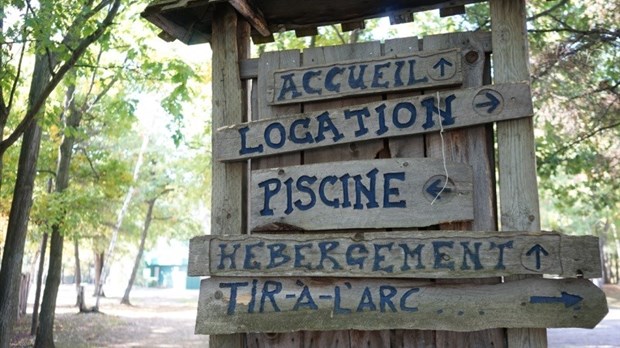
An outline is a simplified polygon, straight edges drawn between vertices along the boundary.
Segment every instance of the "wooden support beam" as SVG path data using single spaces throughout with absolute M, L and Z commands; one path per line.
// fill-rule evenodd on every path
M 353 31 L 351 30 L 360 29 L 364 29 L 365 27 L 365 23 L 362 19 L 362 21 L 358 21 L 352 22 L 341 23 L 341 28 L 342 32 Z
M 271 35 L 269 28 L 262 12 L 255 4 L 253 0 L 229 0 L 229 3 L 251 24 L 262 36 L 267 37 Z
M 465 7 L 464 5 L 460 5 L 460 6 L 447 7 L 443 8 L 440 9 L 440 17 L 447 17 L 457 15 L 461 15 L 466 13 Z
M 318 35 L 318 28 L 316 27 L 308 27 L 310 28 L 306 28 L 296 29 L 295 31 L 296 37 L 300 37 L 313 36 Z
M 267 37 L 260 35 L 252 35 L 252 40 L 255 45 L 263 44 L 268 43 L 276 41 L 275 40 L 273 35 L 265 36 Z
M 393 25 L 406 23 L 415 21 L 414 20 L 414 15 L 412 11 L 409 10 L 407 11 L 394 12 L 389 15 L 390 20 L 390 24 Z

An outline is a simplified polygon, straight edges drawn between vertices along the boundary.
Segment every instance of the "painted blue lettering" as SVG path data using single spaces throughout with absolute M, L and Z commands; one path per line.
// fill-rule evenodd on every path
M 337 248 L 341 244 L 336 241 L 324 241 L 318 243 L 319 248 L 320 252 L 320 260 L 318 265 L 315 269 L 324 269 L 323 262 L 328 259 L 332 264 L 332 269 L 334 270 L 343 269 L 338 262 L 334 257 L 328 255 L 329 252 Z
M 391 252 L 394 243 L 391 242 L 386 244 L 374 244 L 374 254 L 373 271 L 380 271 L 389 273 L 393 273 L 393 265 L 386 267 L 381 267 L 381 262 L 385 261 L 385 256 L 380 254 L 381 249 L 386 249 Z
M 390 186 L 390 181 L 393 180 L 405 181 L 405 172 L 395 172 L 393 173 L 384 173 L 384 184 L 383 207 L 386 208 L 406 208 L 406 200 L 395 201 L 397 202 L 390 201 L 390 196 L 399 196 L 399 189 Z
M 346 253 L 346 259 L 347 265 L 351 266 L 358 265 L 360 270 L 364 268 L 364 263 L 367 257 L 363 256 L 353 257 L 354 250 L 355 252 L 361 254 L 368 254 L 369 252 L 364 244 L 355 243 L 357 244 L 352 244 L 347 248 Z
M 365 307 L 366 309 L 367 307 L 368 311 L 376 311 L 376 306 L 373 301 L 371 292 L 369 288 L 365 286 L 364 292 L 363 290 L 362 296 L 358 305 L 356 312 L 363 312 Z
M 379 64 L 375 65 L 374 70 L 373 80 L 371 86 L 371 87 L 376 88 L 388 88 L 389 86 L 389 82 L 387 81 L 383 83 L 380 83 L 379 80 L 383 79 L 383 72 L 380 70 L 390 67 L 391 63 L 392 62 L 385 62 L 387 63 Z
M 403 266 L 400 267 L 401 271 L 406 271 L 411 269 L 408 262 L 409 257 L 413 258 L 417 256 L 417 262 L 416 269 L 426 269 L 422 262 L 421 256 L 422 250 L 425 245 L 420 243 L 415 249 L 411 250 L 407 244 L 403 243 L 398 245 L 400 246 L 404 253 L 404 259 Z
M 454 242 L 452 241 L 433 241 L 434 257 L 434 269 L 440 269 L 444 268 L 454 270 L 454 266 L 455 262 L 451 261 L 446 263 L 443 262 L 443 258 L 445 257 L 450 260 L 450 256 L 440 250 L 440 249 L 445 247 L 449 248 L 453 248 Z
M 291 99 L 294 99 L 301 96 L 303 94 L 298 91 L 296 86 L 293 80 L 294 73 L 289 73 L 291 74 L 285 74 L 280 77 L 284 80 L 284 81 L 278 97 L 277 100 L 281 101 L 282 100 L 286 99 L 286 94 L 290 92 L 291 94 Z
M 352 110 L 348 109 L 344 111 L 344 115 L 347 120 L 353 117 L 357 117 L 358 128 L 355 132 L 355 137 L 359 137 L 369 132 L 367 127 L 366 129 L 363 118 L 366 117 L 370 117 L 370 113 L 367 107 L 364 108 L 356 110 Z
M 254 153 L 262 153 L 263 151 L 263 146 L 264 145 L 260 144 L 254 147 L 247 147 L 247 142 L 246 135 L 249 130 L 249 127 L 245 126 L 247 127 L 243 127 L 238 130 L 241 137 L 241 148 L 239 152 L 240 155 L 242 155 Z
M 296 185 L 297 191 L 308 194 L 310 198 L 309 202 L 305 204 L 299 199 L 295 201 L 295 205 L 300 211 L 305 211 L 312 208 L 316 203 L 316 195 L 312 189 L 308 186 L 304 186 L 303 183 L 307 183 L 309 185 L 313 185 L 317 179 L 316 175 L 311 177 L 306 175 L 301 175 L 297 181 Z
M 266 245 L 270 252 L 270 261 L 266 268 L 269 269 L 275 268 L 285 264 L 290 261 L 291 257 L 288 255 L 284 254 L 284 252 L 287 247 L 287 245 L 283 243 L 274 243 Z
M 289 178 L 284 182 L 286 186 L 286 197 L 287 207 L 284 212 L 288 215 L 293 212 L 292 193 L 293 189 L 293 184 L 294 180 L 291 178 Z
M 346 208 L 351 207 L 351 203 L 349 197 L 349 186 L 348 182 L 351 177 L 349 174 L 345 174 L 339 178 L 342 183 L 343 199 L 342 208 Z
M 300 295 L 295 304 L 292 311 L 296 311 L 303 307 L 307 307 L 309 309 L 314 310 L 318 310 L 318 307 L 313 299 L 309 290 L 307 286 L 304 286 Z M 302 300 L 306 300 L 303 303 Z
M 333 310 L 335 314 L 347 314 L 351 313 L 351 309 L 341 307 L 341 297 L 340 286 L 335 286 L 334 306 L 334 310 Z M 350 283 L 348 287 L 349 289 L 351 288 Z
M 340 83 L 334 84 L 333 80 L 336 76 L 337 75 L 342 75 L 345 70 L 345 68 L 336 67 L 332 67 L 326 74 L 325 83 L 325 88 L 329 91 L 338 93 L 340 90 L 341 85 Z
M 265 298 L 268 298 L 273 308 L 274 312 L 281 312 L 275 300 L 274 296 L 282 291 L 282 282 L 268 280 L 264 282 L 261 294 L 260 307 L 259 312 L 264 313 Z M 270 285 L 274 287 L 273 290 L 269 290 Z
M 407 301 L 410 296 L 415 293 L 419 292 L 420 288 L 412 288 L 403 294 L 403 295 L 400 300 L 400 310 L 406 312 L 414 312 L 418 311 L 418 307 L 413 307 L 407 306 Z
M 414 70 L 416 61 L 415 59 L 412 59 L 408 61 L 409 65 L 409 75 L 408 86 L 414 85 L 414 84 L 426 82 L 428 81 L 428 77 L 425 76 L 425 77 L 418 79 L 415 78 L 415 74 Z
M 394 77 L 394 87 L 398 87 L 403 86 L 403 83 L 401 77 L 401 73 L 402 69 L 405 64 L 405 62 L 403 61 L 395 61 L 396 69 Z
M 392 299 L 397 293 L 397 289 L 393 286 L 385 285 L 381 285 L 379 289 L 380 299 L 380 312 L 386 312 L 386 306 L 389 307 L 392 312 L 396 312 L 397 310 L 395 306 L 392 301 Z
M 325 187 L 327 184 L 334 185 L 338 180 L 337 176 L 329 175 L 322 179 L 319 186 L 319 196 L 321 200 L 326 206 L 330 206 L 336 208 L 340 207 L 339 206 L 339 199 L 335 197 L 332 201 L 326 196 L 325 191 Z
M 256 302 L 256 297 L 258 280 L 257 279 L 253 279 L 252 282 L 251 295 L 251 299 L 249 303 L 248 304 L 248 313 L 254 313 Z
M 504 260 L 504 250 L 505 248 L 512 249 L 513 247 L 513 241 L 511 240 L 509 241 L 505 243 L 497 244 L 493 242 L 490 243 L 490 247 L 489 250 L 493 250 L 494 248 L 498 248 L 499 252 L 498 259 L 498 261 L 494 269 L 501 270 L 506 268 L 503 262 Z
M 261 263 L 255 260 L 253 260 L 256 255 L 253 253 L 252 249 L 256 248 L 257 247 L 264 247 L 264 242 L 260 242 L 252 244 L 247 244 L 245 247 L 245 251 L 244 266 L 243 264 L 244 269 L 258 269 L 261 267 Z
M 232 283 L 220 283 L 219 286 L 220 289 L 230 288 L 230 292 L 229 301 L 227 309 L 227 315 L 233 315 L 235 312 L 237 301 L 236 302 L 237 294 L 237 289 L 240 287 L 244 287 L 249 285 L 249 283 L 247 282 L 236 282 Z
M 365 196 L 368 202 L 366 206 L 368 209 L 380 207 L 376 200 L 376 176 L 378 172 L 378 168 L 374 168 L 365 175 L 370 179 L 368 188 L 362 182 L 362 175 L 355 175 L 353 178 L 355 182 L 355 193 L 356 201 L 354 205 L 354 209 L 363 209 L 363 205 L 361 202 L 361 198 L 362 194 Z
M 475 250 L 473 253 L 469 247 L 469 242 L 460 242 L 464 249 L 463 260 L 461 267 L 462 270 L 467 270 L 471 269 L 467 262 L 467 256 L 469 255 L 470 259 L 474 264 L 474 269 L 479 270 L 483 268 L 482 264 L 480 263 L 479 252 L 480 247 L 482 243 L 480 242 L 475 242 L 474 245 Z
M 286 140 L 286 131 L 283 125 L 278 122 L 274 122 L 267 126 L 264 132 L 264 139 L 267 145 L 272 148 L 276 149 L 281 148 L 284 144 Z M 277 142 L 272 141 L 272 135 L 274 130 L 277 130 L 277 135 L 279 138 Z
M 426 122 L 421 126 L 425 129 L 428 129 L 434 127 L 435 123 L 433 119 L 433 114 L 439 114 L 442 119 L 442 125 L 445 126 L 454 124 L 455 120 L 452 116 L 451 105 L 452 101 L 456 99 L 455 95 L 452 94 L 445 98 L 445 110 L 441 110 L 435 106 L 436 97 L 431 97 L 427 98 L 421 101 L 421 103 L 426 109 Z
M 307 249 L 311 249 L 312 245 L 311 243 L 307 243 L 305 244 L 296 244 L 294 247 L 295 254 L 294 267 L 297 268 L 301 268 L 303 267 L 307 269 L 311 270 L 312 268 L 310 263 L 303 264 L 301 262 L 305 260 L 305 255 L 301 254 L 301 250 L 307 248 Z
M 232 252 L 228 253 L 225 252 L 226 247 L 227 249 L 228 244 L 224 243 L 220 244 L 219 243 L 220 251 L 220 262 L 216 269 L 225 269 L 224 262 L 225 259 L 229 259 L 229 269 L 236 269 L 235 256 L 235 255 L 237 251 L 240 246 L 240 244 L 235 244 L 232 246 L 233 248 Z
M 322 89 L 317 89 L 310 86 L 310 80 L 321 75 L 321 71 L 319 70 L 315 70 L 317 71 L 309 71 L 305 72 L 302 78 L 302 83 L 304 91 L 308 94 L 316 94 L 321 95 L 322 93 Z
M 412 103 L 408 102 L 400 102 L 394 107 L 393 112 L 392 119 L 393 123 L 396 127 L 400 129 L 407 128 L 411 126 L 415 123 L 417 114 L 416 108 Z M 400 122 L 399 116 L 401 109 L 405 109 L 409 114 L 409 119 L 405 122 Z
M 309 144 L 315 142 L 310 132 L 306 131 L 303 138 L 300 138 L 297 136 L 296 129 L 298 126 L 302 126 L 303 128 L 308 129 L 309 128 L 309 124 L 311 120 L 308 118 L 304 118 L 302 119 L 298 119 L 292 122 L 290 129 L 289 139 L 294 143 L 299 144 Z
M 385 122 L 385 111 L 386 107 L 385 103 L 383 103 L 375 108 L 376 113 L 377 112 L 378 116 L 379 128 L 376 132 L 377 135 L 381 135 L 385 133 L 389 130 Z
M 280 180 L 276 178 L 271 178 L 273 179 L 268 179 L 262 182 L 258 183 L 258 188 L 264 188 L 264 194 L 263 209 L 260 210 L 260 216 L 270 216 L 274 215 L 273 209 L 270 209 L 269 206 L 270 199 L 274 196 L 279 192 L 281 188 L 281 184 Z
M 354 75 L 355 70 L 356 66 L 355 65 L 349 66 L 349 72 L 350 70 L 348 81 L 349 87 L 352 89 L 366 89 L 367 87 L 364 83 L 364 74 L 366 69 L 368 65 L 366 64 L 360 64 L 359 66 L 360 70 L 359 74 L 356 78 Z
M 324 112 L 316 118 L 319 123 L 318 129 L 318 133 L 314 140 L 318 143 L 326 139 L 324 133 L 328 131 L 332 132 L 333 136 L 332 138 L 333 142 L 337 142 L 345 136 L 339 132 L 339 131 L 333 123 L 330 117 L 328 112 Z

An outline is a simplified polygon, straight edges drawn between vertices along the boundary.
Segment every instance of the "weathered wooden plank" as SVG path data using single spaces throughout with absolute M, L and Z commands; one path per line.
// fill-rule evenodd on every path
M 365 27 L 365 21 L 355 21 L 351 22 L 341 23 L 341 31 L 344 32 L 350 31 L 358 29 L 364 29 Z
M 271 230 L 270 224 L 290 226 L 290 230 L 321 230 L 345 228 L 382 228 L 427 226 L 443 222 L 469 220 L 473 215 L 471 193 L 472 172 L 468 164 L 444 163 L 440 160 L 410 158 L 339 162 L 258 170 L 252 172 L 250 225 L 252 231 Z M 445 183 L 444 164 L 448 170 L 449 178 L 445 190 L 441 190 Z
M 451 129 L 527 116 L 533 114 L 529 84 L 523 83 L 514 83 L 451 91 L 443 91 L 436 94 L 396 99 L 364 104 L 332 110 L 324 110 L 224 127 L 217 130 L 214 154 L 217 160 L 224 161 L 237 160 L 373 139 L 436 132 L 440 129 L 439 122 L 434 122 L 441 118 L 443 129 Z M 441 105 L 437 107 L 437 96 Z
M 468 331 L 502 327 L 514 328 L 531 327 L 572 327 L 593 328 L 608 312 L 605 294 L 588 280 L 580 279 L 528 279 L 509 283 L 490 285 L 435 285 L 431 282 L 389 279 L 271 278 L 225 278 L 213 277 L 202 281 L 198 309 L 196 331 L 202 334 L 216 334 L 240 332 L 283 332 L 301 330 L 337 330 L 348 329 L 367 330 L 390 329 L 429 329 L 459 331 Z
M 430 231 L 416 231 L 349 233 L 335 231 L 318 234 L 290 234 L 238 236 L 202 236 L 193 238 L 190 243 L 189 274 L 193 276 L 251 276 L 341 277 L 445 278 L 496 277 L 517 274 L 543 274 L 564 277 L 576 277 L 595 278 L 601 275 L 598 238 L 593 236 L 571 236 L 553 232 L 532 233 L 528 232 Z
M 462 80 L 460 61 L 460 51 L 453 49 L 440 51 L 426 52 L 419 52 L 409 55 L 377 58 L 373 59 L 354 60 L 300 68 L 275 71 L 271 83 L 267 86 L 266 95 L 271 104 L 281 104 L 340 98 L 397 91 L 420 89 L 432 86 L 447 86 L 460 84 Z
M 463 5 L 458 5 L 460 6 L 456 6 L 440 8 L 440 17 L 447 17 L 451 16 L 464 14 L 466 13 L 465 6 Z
M 412 11 L 401 11 L 399 12 L 394 12 L 390 13 L 389 17 L 391 25 L 395 25 L 400 24 L 412 22 L 414 21 L 414 16 Z
M 253 0 L 227 0 L 258 32 L 262 35 L 266 37 L 271 35 L 271 31 L 269 29 L 266 21 L 262 12 L 255 4 Z

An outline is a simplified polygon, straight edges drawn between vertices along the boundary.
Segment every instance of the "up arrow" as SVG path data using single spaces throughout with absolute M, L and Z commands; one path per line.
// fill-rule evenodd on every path
M 561 297 L 534 296 L 530 297 L 530 303 L 536 304 L 551 303 L 563 303 L 566 308 L 572 307 L 584 299 L 580 296 L 570 294 L 566 292 L 561 292 Z
M 477 108 L 483 108 L 488 107 L 487 112 L 488 113 L 492 113 L 500 104 L 500 100 L 491 93 L 486 91 L 485 95 L 488 99 L 488 101 L 475 104 L 476 109 Z
M 453 64 L 449 62 L 449 61 L 442 57 L 433 67 L 433 69 L 435 69 L 439 68 L 441 78 L 442 77 L 444 77 L 445 73 L 445 67 L 448 66 L 453 66 Z
M 530 249 L 526 252 L 526 256 L 529 256 L 535 253 L 536 261 L 536 268 L 538 271 L 541 267 L 541 252 L 544 256 L 548 256 L 549 254 L 540 244 L 536 244 Z

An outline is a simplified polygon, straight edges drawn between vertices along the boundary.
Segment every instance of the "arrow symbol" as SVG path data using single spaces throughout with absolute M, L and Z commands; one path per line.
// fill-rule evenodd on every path
M 490 107 L 487 109 L 487 113 L 492 113 L 500 104 L 500 100 L 493 95 L 492 93 L 486 91 L 485 95 L 488 99 L 488 101 L 486 102 L 479 103 L 475 104 L 475 107 L 480 108 Z
M 536 304 L 563 303 L 566 308 L 572 307 L 584 299 L 580 296 L 570 294 L 566 292 L 561 292 L 561 297 L 534 296 L 530 297 L 530 303 Z
M 536 269 L 539 270 L 541 266 L 541 252 L 544 256 L 548 256 L 549 254 L 540 244 L 536 244 L 530 249 L 526 252 L 526 256 L 529 256 L 535 253 L 536 261 Z
M 435 69 L 439 68 L 441 77 L 444 77 L 445 73 L 445 67 L 448 66 L 453 66 L 453 64 L 449 62 L 449 61 L 442 57 L 433 67 L 433 69 Z
M 426 192 L 430 194 L 433 198 L 438 200 L 442 198 L 439 196 L 442 191 L 443 186 L 442 184 L 441 186 L 441 179 L 438 179 L 432 183 L 426 190 Z M 449 193 L 447 192 L 451 192 L 451 189 L 446 187 L 443 191 L 444 192 Z

